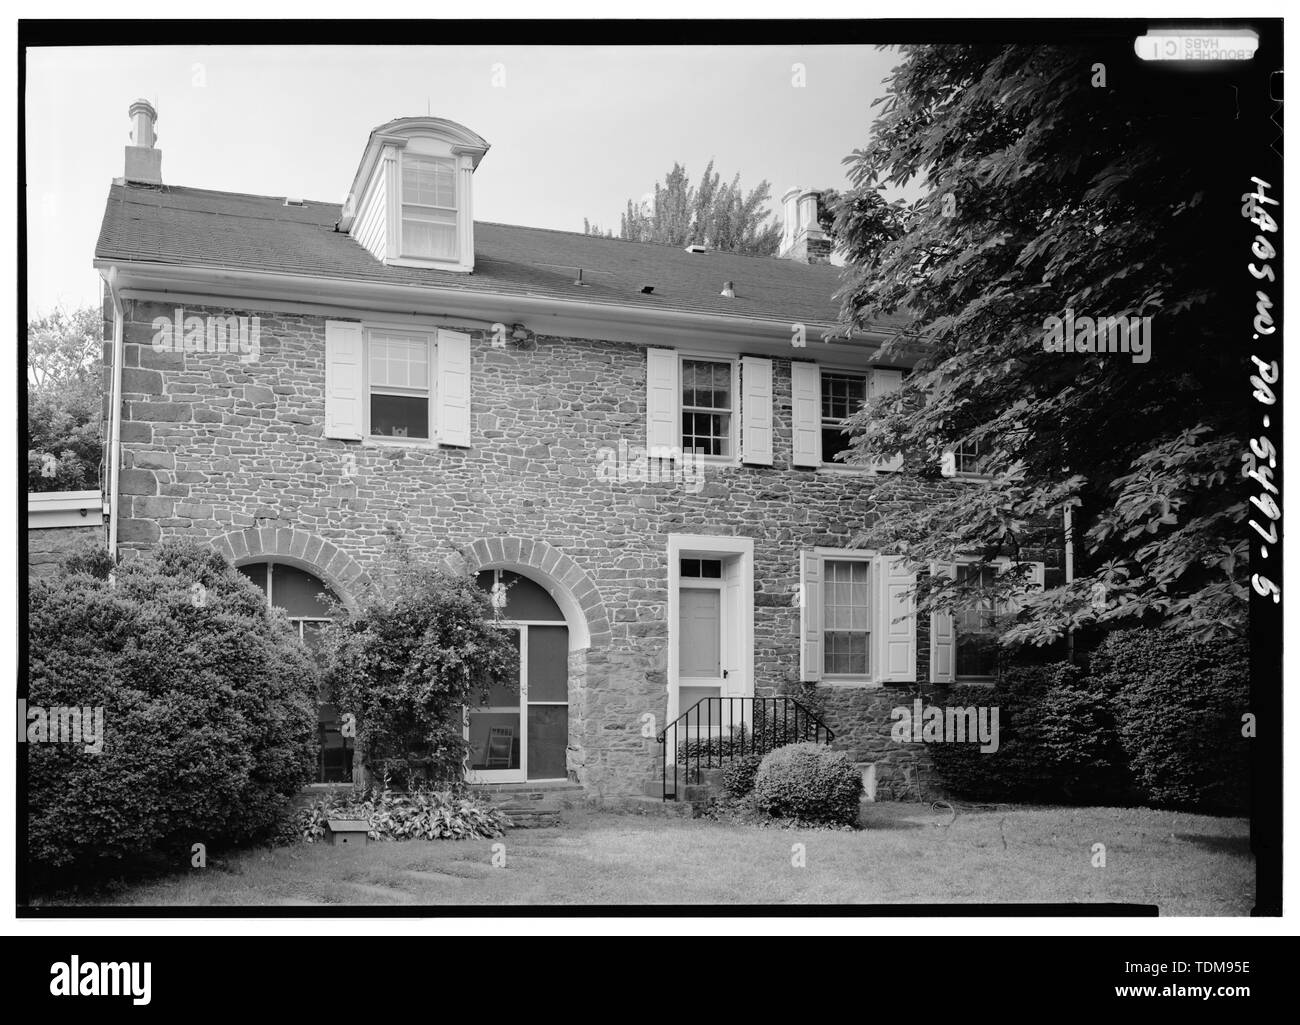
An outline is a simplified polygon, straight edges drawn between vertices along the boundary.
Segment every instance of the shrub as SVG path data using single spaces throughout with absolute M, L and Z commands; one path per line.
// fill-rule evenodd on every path
M 519 657 L 508 632 L 496 626 L 498 617 L 487 594 L 470 578 L 430 568 L 400 549 L 391 554 L 397 565 L 385 582 L 362 597 L 356 609 L 337 608 L 335 620 L 322 632 L 322 651 L 331 701 L 355 716 L 363 763 L 373 779 L 390 777 L 403 787 L 419 781 L 461 781 L 468 749 L 463 732 L 463 707 L 487 701 L 490 687 L 509 687 Z
M 985 707 L 998 709 L 998 750 L 984 753 L 975 743 L 938 743 L 927 746 L 943 789 L 954 796 L 977 800 L 1083 801 L 1104 797 L 1112 800 L 1126 791 L 1122 752 L 1118 745 L 1113 718 L 1104 694 L 1088 681 L 1077 666 L 1067 662 L 1007 668 L 995 687 L 958 686 L 934 698 L 933 703 L 945 707 Z
M 1113 699 L 1119 736 L 1135 781 L 1147 800 L 1157 805 L 1222 812 L 1244 812 L 1249 804 L 1249 743 L 1242 735 L 1242 714 L 1249 709 L 1249 645 L 1245 639 L 1196 644 L 1166 628 L 1127 630 L 1108 636 L 1094 653 L 1091 670 L 1096 683 Z
M 753 793 L 756 806 L 774 817 L 791 819 L 801 822 L 840 825 L 854 825 L 858 822 L 862 785 L 861 773 L 845 753 L 814 743 L 798 743 L 779 748 L 766 754 L 759 765 L 754 782 Z
M 764 756 L 760 754 L 747 754 L 728 763 L 722 771 L 722 785 L 725 792 L 734 799 L 744 797 L 752 793 L 756 774 Z
M 386 787 L 362 788 L 331 794 L 302 809 L 298 814 L 295 831 L 297 839 L 307 843 L 321 842 L 325 838 L 327 820 L 341 818 L 369 821 L 371 838 L 384 841 L 454 839 L 489 839 L 501 837 L 512 822 L 505 813 L 465 795 L 450 791 L 419 789 L 406 793 L 393 792 Z
M 117 568 L 111 583 L 102 560 L 79 554 L 59 575 L 30 582 L 28 711 L 55 707 L 102 708 L 102 749 L 95 755 L 82 744 L 28 742 L 28 858 L 37 874 L 94 872 L 151 854 L 188 864 L 191 843 L 221 846 L 258 840 L 272 831 L 288 807 L 288 798 L 310 779 L 315 753 L 317 677 L 309 655 L 280 617 L 268 611 L 264 594 L 213 551 L 192 541 L 170 542 Z
M 678 742 L 677 759 L 678 769 L 688 783 L 698 782 L 700 771 L 730 765 L 732 759 L 765 754 L 782 746 L 803 741 L 804 737 L 797 733 L 792 722 L 787 726 L 776 721 L 760 722 L 755 723 L 758 728 L 751 730 L 742 725 L 725 733 L 692 738 Z

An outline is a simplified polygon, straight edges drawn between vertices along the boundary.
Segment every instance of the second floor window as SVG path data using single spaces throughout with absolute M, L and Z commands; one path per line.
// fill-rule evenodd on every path
M 725 457 L 733 455 L 733 366 L 730 362 L 684 359 L 681 365 L 682 405 L 682 452 Z
M 867 379 L 865 375 L 823 369 L 820 373 L 822 462 L 830 464 L 844 465 L 843 461 L 836 458 L 838 454 L 849 449 L 851 437 L 843 433 L 843 426 L 848 417 L 859 410 L 866 398 L 866 385 Z
M 369 435 L 374 436 L 421 439 L 430 439 L 431 343 L 427 335 L 371 331 L 369 339 Z
M 984 454 L 981 442 L 968 440 L 961 443 L 954 448 L 954 466 L 957 474 L 979 474 L 983 472 Z
M 403 154 L 401 165 L 402 189 L 401 225 L 402 255 L 406 257 L 453 260 L 458 257 L 457 230 L 456 173 L 454 160 L 446 158 Z

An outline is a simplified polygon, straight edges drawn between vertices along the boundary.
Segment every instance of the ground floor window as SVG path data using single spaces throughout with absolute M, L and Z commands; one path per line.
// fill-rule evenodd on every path
M 330 619 L 330 600 L 336 600 L 333 591 L 319 578 L 294 566 L 270 561 L 239 566 L 239 571 L 259 586 L 267 596 L 268 606 L 283 610 L 300 639 L 312 653 L 318 652 L 320 631 Z M 315 778 L 318 783 L 352 782 L 353 776 L 354 739 L 344 733 L 343 714 L 323 694 L 318 696 L 318 736 L 319 748 Z
M 467 708 L 466 725 L 471 780 L 481 782 L 509 782 L 566 779 L 569 723 L 568 692 L 568 631 L 562 612 L 551 596 L 538 583 L 508 570 L 490 570 L 478 574 L 477 584 L 492 594 L 517 653 L 510 678 L 491 690 L 486 704 Z

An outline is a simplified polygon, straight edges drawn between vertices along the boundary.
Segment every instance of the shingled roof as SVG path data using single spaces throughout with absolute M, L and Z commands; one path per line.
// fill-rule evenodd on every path
M 398 284 L 432 285 L 472 292 L 487 292 L 812 324 L 835 324 L 839 312 L 832 295 L 840 285 L 840 267 L 718 252 L 692 253 L 671 245 L 623 241 L 562 231 L 485 222 L 475 223 L 475 266 L 472 274 L 383 265 L 348 234 L 334 230 L 342 212 L 338 204 L 308 201 L 301 206 L 285 206 L 285 199 L 172 186 L 112 185 L 96 249 L 97 260 L 287 273 Z M 735 298 L 720 296 L 725 281 L 734 281 Z M 573 284 L 580 267 L 584 285 Z M 653 294 L 642 294 L 645 285 L 654 285 Z

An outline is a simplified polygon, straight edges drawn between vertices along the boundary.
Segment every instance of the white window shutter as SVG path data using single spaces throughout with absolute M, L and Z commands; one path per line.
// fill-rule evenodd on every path
M 952 612 L 932 612 L 930 619 L 930 682 L 935 683 L 955 683 L 956 631 Z M 931 563 L 931 575 L 951 577 L 955 575 L 955 565 L 951 563 Z
M 346 440 L 362 440 L 364 427 L 363 329 L 359 322 L 326 321 L 325 437 Z
M 956 467 L 954 450 L 950 447 L 944 449 L 941 459 L 941 475 L 945 477 L 952 477 L 956 476 Z
M 441 445 L 465 447 L 471 446 L 471 369 L 470 336 L 465 333 L 443 329 L 437 331 L 436 366 L 437 370 L 438 440 Z
M 895 369 L 873 369 L 870 378 L 871 398 L 875 399 L 886 394 L 898 391 L 902 388 L 903 371 Z M 901 453 L 889 459 L 874 461 L 872 465 L 876 471 L 896 471 L 901 469 L 903 465 L 903 458 Z
M 669 349 L 649 348 L 645 351 L 647 355 L 647 416 L 646 445 L 651 448 L 671 448 L 679 446 L 681 439 L 679 419 L 679 364 L 677 351 Z
M 903 559 L 892 556 L 880 556 L 873 561 L 878 584 L 876 591 L 877 599 L 876 632 L 880 640 L 876 647 L 880 661 L 876 678 L 884 682 L 916 682 L 916 663 L 915 598 L 912 592 L 915 582 L 915 575 L 907 569 Z
M 801 681 L 820 681 L 822 674 L 823 663 L 822 604 L 822 564 L 820 556 L 810 552 L 802 552 L 800 558 L 800 657 Z
M 791 366 L 792 412 L 792 427 L 793 443 L 792 462 L 794 466 L 815 468 L 821 465 L 820 394 L 820 375 L 818 366 L 813 363 L 793 361 Z
M 773 427 L 772 423 L 773 377 L 772 360 L 752 357 L 742 357 L 742 462 L 749 464 L 772 466 L 773 462 Z

